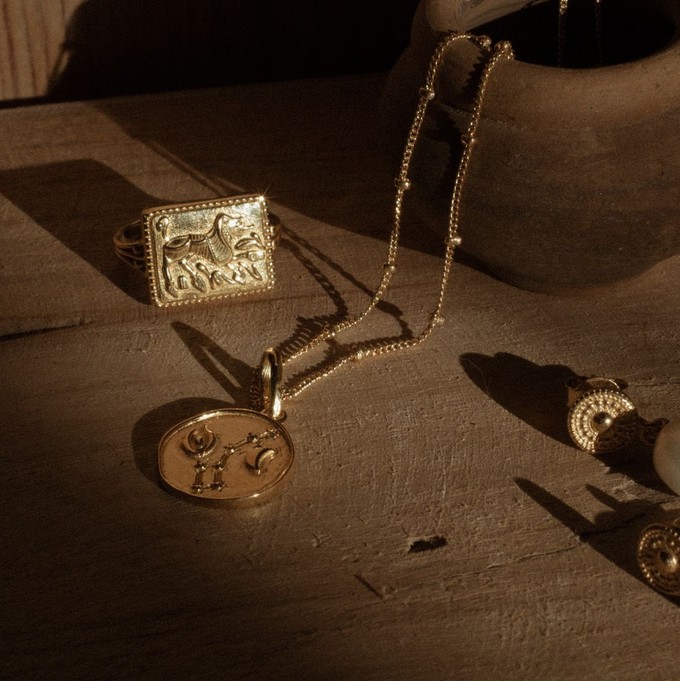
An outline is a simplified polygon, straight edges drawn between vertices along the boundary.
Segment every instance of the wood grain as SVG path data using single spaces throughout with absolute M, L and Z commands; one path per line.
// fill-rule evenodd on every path
M 551 297 L 514 289 L 461 261 L 455 267 L 443 330 L 417 351 L 353 365 L 286 404 L 297 455 L 295 474 L 279 496 L 263 507 L 233 512 L 193 504 L 164 492 L 158 481 L 154 448 L 165 429 L 203 408 L 246 402 L 251 373 L 264 345 L 288 341 L 326 317 L 358 309 L 379 277 L 393 188 L 375 143 L 375 105 L 381 82 L 371 77 L 256 86 L 1 111 L 0 130 L 7 149 L 0 163 L 0 247 L 2 251 L 2 432 L 4 465 L 0 483 L 2 655 L 0 677 L 16 679 L 443 679 L 667 680 L 675 667 L 679 608 L 642 583 L 633 560 L 637 533 L 655 517 L 680 514 L 680 503 L 656 482 L 646 457 L 604 463 L 571 447 L 566 438 L 563 380 L 573 373 L 624 376 L 643 415 L 677 417 L 680 411 L 677 347 L 679 259 L 670 260 L 633 282 L 579 297 Z M 275 256 L 279 282 L 271 295 L 207 308 L 160 311 L 147 304 L 143 283 L 114 259 L 109 235 L 149 201 L 201 198 L 232 187 L 267 190 L 288 231 Z M 432 307 L 440 266 L 436 242 L 411 221 L 389 305 L 359 331 L 370 337 L 416 331 Z

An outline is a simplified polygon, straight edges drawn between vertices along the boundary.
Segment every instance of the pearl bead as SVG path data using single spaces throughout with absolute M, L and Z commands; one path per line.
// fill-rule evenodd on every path
M 653 457 L 653 465 L 658 475 L 665 484 L 678 495 L 680 495 L 680 421 L 667 424 L 658 435 L 654 448 Z

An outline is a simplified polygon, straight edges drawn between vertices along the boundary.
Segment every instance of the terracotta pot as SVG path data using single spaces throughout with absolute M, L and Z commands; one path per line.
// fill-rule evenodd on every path
M 680 4 L 675 0 L 616 1 L 604 4 L 602 21 L 605 59 L 623 62 L 592 68 L 559 68 L 550 64 L 557 34 L 556 1 L 517 12 L 474 30 L 495 39 L 512 39 L 518 59 L 500 64 L 492 74 L 462 205 L 463 248 L 502 279 L 523 288 L 557 293 L 605 284 L 634 276 L 680 251 Z M 410 174 L 414 186 L 409 195 L 427 224 L 443 232 L 450 193 L 460 151 L 459 135 L 466 124 L 482 57 L 480 51 L 468 43 L 457 43 L 445 60 Z M 430 56 L 442 31 L 470 29 L 469 6 L 481 8 L 486 0 L 474 3 L 464 0 L 422 0 L 414 21 L 411 44 L 391 73 L 383 99 L 384 129 L 390 155 L 397 162 Z M 568 46 L 567 55 L 577 59 L 588 52 L 593 32 L 575 36 Z M 518 6 L 517 0 L 495 0 L 494 5 Z

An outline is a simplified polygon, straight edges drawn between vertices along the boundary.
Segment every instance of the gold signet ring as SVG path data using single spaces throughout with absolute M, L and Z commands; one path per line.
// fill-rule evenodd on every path
M 231 197 L 145 209 L 140 221 L 121 228 L 114 236 L 114 249 L 120 259 L 147 275 L 152 303 L 161 307 L 182 305 L 251 294 L 271 289 L 274 284 L 273 249 L 277 232 L 277 220 L 268 212 L 265 198 L 259 194 Z

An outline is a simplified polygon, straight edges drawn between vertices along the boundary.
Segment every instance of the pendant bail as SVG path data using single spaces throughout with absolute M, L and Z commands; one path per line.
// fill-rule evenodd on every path
M 260 364 L 259 376 L 260 382 L 260 391 L 262 399 L 263 412 L 272 418 L 278 421 L 282 421 L 286 415 L 282 408 L 281 384 L 282 380 L 282 362 L 280 352 L 274 348 L 267 348 L 264 352 Z

